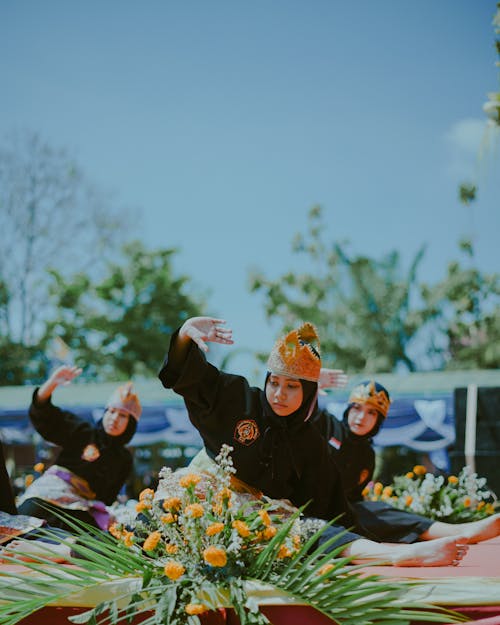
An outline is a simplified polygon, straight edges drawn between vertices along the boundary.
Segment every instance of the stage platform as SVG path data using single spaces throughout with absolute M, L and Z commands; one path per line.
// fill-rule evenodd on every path
M 470 547 L 468 553 L 458 567 L 402 567 L 372 566 L 363 568 L 367 573 L 405 580 L 419 580 L 419 585 L 415 597 L 436 605 L 456 610 L 465 616 L 469 625 L 500 625 L 500 537 Z M 308 606 L 291 604 L 284 596 L 273 596 L 268 592 L 261 593 L 257 592 L 262 609 L 273 625 L 331 625 L 332 621 Z M 101 585 L 99 590 L 82 594 L 69 604 L 45 608 L 21 621 L 22 625 L 69 625 L 67 617 L 79 613 L 103 600 L 107 591 L 107 585 Z M 202 625 L 237 625 L 239 621 L 231 609 L 222 609 L 202 616 Z M 23 567 L 4 565 L 0 566 L 0 575 L 8 575 L 9 571 L 19 573 Z M 139 624 L 140 620 L 134 620 L 133 624 Z M 114 592 L 110 586 L 109 592 Z

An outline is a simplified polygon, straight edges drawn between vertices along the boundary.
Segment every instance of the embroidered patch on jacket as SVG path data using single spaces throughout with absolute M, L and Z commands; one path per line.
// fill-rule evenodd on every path
M 259 429 L 257 424 L 254 420 L 250 419 L 246 419 L 237 422 L 234 433 L 234 439 L 238 442 L 244 445 L 250 445 L 258 438 L 260 434 Z
M 88 444 L 83 450 L 81 457 L 84 461 L 92 462 L 96 460 L 100 457 L 100 452 L 98 448 L 93 444 Z
M 329 440 L 329 444 L 333 446 L 334 448 L 338 450 L 341 447 L 342 443 L 336 438 L 332 436 Z

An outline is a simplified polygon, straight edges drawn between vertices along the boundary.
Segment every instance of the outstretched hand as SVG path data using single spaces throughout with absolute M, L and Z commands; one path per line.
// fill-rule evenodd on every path
M 180 329 L 179 334 L 179 339 L 189 338 L 195 342 L 202 351 L 206 352 L 209 350 L 207 343 L 211 342 L 229 345 L 233 344 L 231 329 L 220 327 L 227 322 L 225 320 L 209 317 L 194 317 L 187 320 Z
M 55 387 L 57 386 L 69 384 L 73 379 L 79 376 L 82 372 L 82 368 L 76 366 L 66 365 L 62 365 L 55 370 L 48 379 L 47 382 L 48 383 Z
M 347 374 L 345 374 L 343 370 L 338 370 L 323 368 L 321 368 L 320 373 L 318 384 L 319 389 L 321 390 L 329 388 L 343 388 L 347 385 L 348 378 Z

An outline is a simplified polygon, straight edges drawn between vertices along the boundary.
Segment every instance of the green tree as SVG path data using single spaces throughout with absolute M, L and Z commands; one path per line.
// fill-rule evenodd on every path
M 78 363 L 85 367 L 87 376 L 103 379 L 128 378 L 132 376 L 153 375 L 158 371 L 168 345 L 168 337 L 187 317 L 202 314 L 204 303 L 199 294 L 195 297 L 188 294 L 189 281 L 186 276 L 175 274 L 172 265 L 175 249 L 148 251 L 140 242 L 132 242 L 123 247 L 123 262 L 108 262 L 103 280 L 95 284 L 87 274 L 80 273 L 67 280 L 57 271 L 52 271 L 53 283 L 51 291 L 58 316 L 48 324 L 48 336 L 58 335 L 70 346 Z
M 107 195 L 88 182 L 73 158 L 64 149 L 56 149 L 45 142 L 35 133 L 28 133 L 8 135 L 0 146 L 0 271 L 1 290 L 0 305 L 1 330 L 0 343 L 6 352 L 16 353 L 15 365 L 13 358 L 3 359 L 0 364 L 0 383 L 20 384 L 33 381 L 32 375 L 45 365 L 40 343 L 49 311 L 46 304 L 49 281 L 48 267 L 55 266 L 62 272 L 84 270 L 91 266 L 97 271 L 103 258 L 113 253 L 117 242 L 127 223 L 126 212 L 114 206 Z M 36 363 L 29 359 L 36 356 Z
M 415 256 L 407 273 L 402 270 L 399 252 L 392 252 L 379 261 L 365 256 L 350 256 L 347 252 L 347 244 L 338 242 L 326 243 L 324 239 L 325 226 L 320 206 L 315 206 L 309 211 L 307 235 L 297 234 L 291 248 L 293 253 L 306 256 L 304 266 L 312 267 L 309 272 L 289 272 L 274 280 L 265 277 L 262 272 L 256 271 L 251 274 L 251 291 L 264 293 L 266 314 L 270 318 L 279 318 L 285 330 L 292 327 L 302 320 L 309 320 L 317 326 L 322 338 L 322 353 L 325 364 L 353 371 L 390 371 L 399 364 L 405 365 L 409 371 L 417 367 L 409 352 L 409 346 L 419 329 L 418 319 L 411 311 L 410 304 L 413 294 L 417 294 L 417 270 L 424 253 L 423 247 Z

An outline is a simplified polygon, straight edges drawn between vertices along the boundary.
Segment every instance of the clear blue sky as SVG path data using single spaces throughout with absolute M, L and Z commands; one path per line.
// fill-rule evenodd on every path
M 499 90 L 492 20 L 496 7 L 495 0 L 361 0 L 259 0 L 131 1 L 0 0 L 0 137 L 15 129 L 35 130 L 54 147 L 68 147 L 91 180 L 115 192 L 119 201 L 142 212 L 137 234 L 151 247 L 179 246 L 178 269 L 191 275 L 198 286 L 210 289 L 210 310 L 226 317 L 240 346 L 267 348 L 276 331 L 264 322 L 261 299 L 247 292 L 248 268 L 257 266 L 274 278 L 298 263 L 289 251 L 293 234 L 306 226 L 306 212 L 317 202 L 325 208 L 330 239 L 350 239 L 352 251 L 377 256 L 398 248 L 407 262 L 424 242 L 429 246 L 420 277 L 432 282 L 443 277 L 447 261 L 457 256 L 457 240 L 472 229 L 480 268 L 499 271 L 500 195 L 500 142 L 483 162 L 477 156 L 486 118 L 481 110 L 489 91 Z M 479 197 L 470 216 L 457 199 L 457 184 L 465 179 L 479 182 Z

